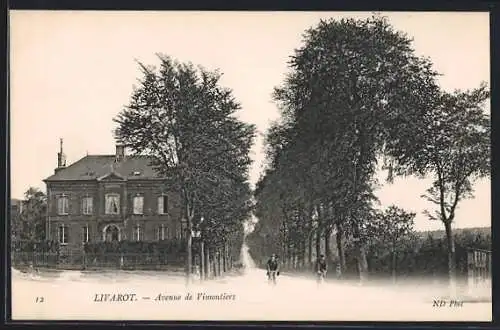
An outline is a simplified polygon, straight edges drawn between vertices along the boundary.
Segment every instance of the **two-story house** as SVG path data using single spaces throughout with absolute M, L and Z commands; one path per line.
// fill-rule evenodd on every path
M 182 238 L 184 230 L 179 204 L 179 195 L 169 188 L 164 178 L 159 177 L 146 156 L 126 156 L 124 146 L 117 145 L 115 155 L 88 155 L 68 166 L 67 167 L 61 141 L 61 146 L 58 155 L 58 165 L 53 175 L 44 180 L 47 188 L 48 213 L 47 224 L 47 235 L 49 240 L 58 240 L 61 245 L 70 250 L 81 250 L 85 242 L 132 240 L 141 241 L 167 240 L 174 238 Z

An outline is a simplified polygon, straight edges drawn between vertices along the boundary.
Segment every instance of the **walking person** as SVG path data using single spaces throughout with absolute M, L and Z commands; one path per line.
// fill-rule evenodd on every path
M 327 269 L 327 265 L 326 260 L 324 255 L 323 254 L 317 259 L 316 263 L 315 268 L 317 279 L 317 281 L 318 285 L 324 282 L 325 277 L 326 279 Z
M 276 255 L 272 254 L 266 265 L 267 271 L 268 280 L 270 284 L 276 285 L 277 276 L 279 276 L 279 263 Z

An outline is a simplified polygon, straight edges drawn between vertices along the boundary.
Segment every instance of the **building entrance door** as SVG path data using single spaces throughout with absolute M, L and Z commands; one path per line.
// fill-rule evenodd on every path
M 120 237 L 120 233 L 119 228 L 115 225 L 109 225 L 105 228 L 104 233 L 106 243 L 107 242 L 119 241 Z

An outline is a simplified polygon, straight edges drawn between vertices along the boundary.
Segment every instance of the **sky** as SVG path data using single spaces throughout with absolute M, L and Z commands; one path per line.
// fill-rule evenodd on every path
M 232 89 L 243 109 L 237 114 L 242 120 L 256 125 L 259 134 L 252 150 L 253 163 L 249 179 L 254 184 L 262 172 L 264 159 L 262 134 L 279 115 L 276 105 L 271 98 L 272 89 L 281 84 L 288 69 L 287 62 L 294 50 L 301 45 L 303 32 L 323 19 L 348 17 L 367 18 L 372 13 L 326 12 L 179 12 L 10 11 L 10 106 L 11 198 L 21 198 L 28 187 L 37 187 L 45 191 L 44 179 L 53 174 L 57 163 L 59 139 L 63 138 L 68 165 L 89 154 L 114 154 L 115 144 L 112 132 L 116 125 L 112 120 L 129 101 L 133 87 L 140 75 L 136 59 L 148 65 L 159 64 L 155 53 L 165 53 L 181 61 L 198 64 L 212 70 L 219 69 L 223 74 L 221 84 Z M 445 90 L 470 89 L 490 80 L 489 17 L 487 13 L 451 12 L 447 13 L 383 12 L 393 26 L 414 38 L 416 54 L 429 57 L 442 75 L 439 82 Z M 436 208 L 421 198 L 431 181 L 411 178 L 398 178 L 393 184 L 386 184 L 376 192 L 383 208 L 393 204 L 418 214 L 414 226 L 419 230 L 441 229 L 443 224 L 429 221 L 421 211 Z M 486 226 L 491 225 L 491 184 L 488 178 L 475 184 L 475 198 L 459 203 L 454 226 L 458 228 Z

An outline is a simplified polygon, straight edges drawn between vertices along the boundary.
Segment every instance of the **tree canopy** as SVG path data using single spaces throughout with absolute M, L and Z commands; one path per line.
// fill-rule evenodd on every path
M 129 104 L 114 120 L 118 125 L 115 134 L 117 139 L 137 153 L 149 155 L 156 170 L 174 183 L 182 198 L 183 218 L 187 221 L 188 239 L 188 273 L 191 273 L 191 231 L 198 225 L 202 218 L 206 219 L 204 231 L 208 242 L 216 243 L 227 238 L 227 233 L 236 228 L 242 232 L 242 223 L 250 214 L 249 202 L 248 169 L 251 162 L 249 155 L 255 132 L 255 126 L 241 122 L 235 115 L 241 105 L 235 100 L 230 89 L 220 86 L 221 73 L 188 63 L 181 63 L 165 55 L 159 54 L 160 65 L 158 69 L 139 63 L 143 75 L 139 87 L 135 88 Z
M 348 240 L 356 244 L 360 273 L 367 269 L 364 249 L 379 218 L 377 214 L 377 201 L 373 190 L 379 185 L 374 176 L 383 158 L 392 175 L 428 175 L 434 173 L 438 178 L 427 196 L 442 206 L 438 216 L 445 214 L 447 218 L 453 218 L 453 211 L 458 201 L 470 192 L 473 179 L 488 173 L 489 127 L 480 105 L 489 96 L 485 85 L 473 91 L 450 93 L 442 92 L 437 80 L 439 74 L 434 70 L 430 59 L 416 55 L 410 37 L 392 27 L 386 18 L 376 15 L 367 19 L 322 20 L 304 33 L 303 43 L 290 58 L 289 71 L 282 85 L 275 89 L 274 97 L 282 116 L 271 126 L 266 135 L 267 169 L 255 190 L 257 215 L 264 223 L 257 228 L 265 235 L 272 235 L 283 242 L 282 253 L 310 260 L 312 247 L 316 238 L 316 254 L 320 253 L 322 240 L 328 253 L 330 235 L 336 231 L 337 241 Z M 299 231 L 301 235 L 286 236 L 293 231 Z M 398 217 L 403 215 L 397 212 L 389 217 Z M 343 244 L 338 243 L 338 250 L 342 249 Z

